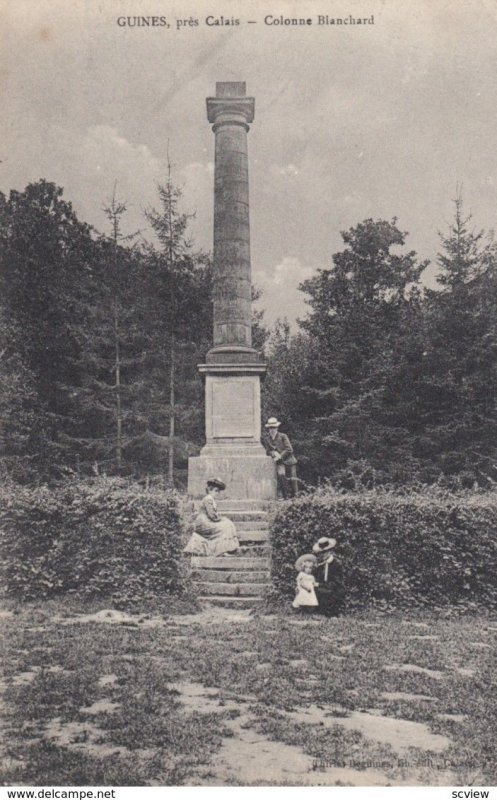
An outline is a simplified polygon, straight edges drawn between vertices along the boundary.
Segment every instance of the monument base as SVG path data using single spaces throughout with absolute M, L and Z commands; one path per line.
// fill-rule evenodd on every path
M 267 501 L 276 499 L 276 472 L 273 459 L 265 454 L 254 454 L 250 449 L 245 453 L 243 447 L 238 447 L 236 455 L 232 453 L 223 453 L 218 451 L 189 458 L 188 463 L 188 493 L 196 498 L 203 497 L 206 489 L 206 480 L 210 477 L 219 477 L 226 485 L 226 491 L 222 493 L 222 500 L 256 500 Z M 218 450 L 213 447 L 212 451 Z
M 230 357 L 225 361 L 218 361 L 199 366 L 199 372 L 205 376 L 206 432 L 206 443 L 199 456 L 188 458 L 188 493 L 196 498 L 204 496 L 207 478 L 218 477 L 226 484 L 226 490 L 222 495 L 222 500 L 241 500 L 268 501 L 276 498 L 276 472 L 274 462 L 266 453 L 261 443 L 260 396 L 260 377 L 265 373 L 266 364 L 254 361 L 254 351 L 248 348 L 230 347 L 212 351 L 219 359 L 222 354 Z M 237 359 L 241 355 L 250 355 L 251 361 L 247 363 Z

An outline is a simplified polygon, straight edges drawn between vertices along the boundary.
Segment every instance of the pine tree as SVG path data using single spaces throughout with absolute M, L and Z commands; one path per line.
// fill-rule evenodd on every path
M 168 437 L 155 434 L 155 442 L 167 448 L 168 459 L 167 470 L 168 483 L 174 484 L 176 459 L 184 463 L 188 455 L 194 452 L 194 444 L 190 440 L 192 429 L 192 415 L 198 429 L 202 407 L 202 385 L 191 359 L 192 353 L 198 358 L 201 349 L 206 349 L 212 326 L 211 289 L 211 271 L 209 261 L 205 254 L 194 252 L 187 236 L 188 225 L 193 215 L 179 211 L 183 192 L 172 182 L 171 167 L 169 162 L 166 184 L 158 186 L 160 210 L 150 209 L 146 215 L 159 241 L 160 249 L 149 247 L 150 283 L 153 288 L 152 313 L 156 322 L 154 351 L 155 355 L 154 379 L 156 388 L 156 405 L 155 424 L 160 430 L 165 422 L 164 411 L 167 415 Z M 164 402 L 163 397 L 166 386 L 168 402 Z
M 424 441 L 425 449 L 441 473 L 449 478 L 462 480 L 468 484 L 475 482 L 486 484 L 497 479 L 497 412 L 495 400 L 497 387 L 497 249 L 492 237 L 485 238 L 484 231 L 475 232 L 470 227 L 471 215 L 464 216 L 462 196 L 459 190 L 455 199 L 454 220 L 447 235 L 440 234 L 442 248 L 438 260 L 440 272 L 437 278 L 441 290 L 428 292 L 425 317 L 425 375 L 422 411 L 425 421 Z
M 133 472 L 135 467 L 126 456 L 126 447 L 137 435 L 146 429 L 146 417 L 143 413 L 142 395 L 145 385 L 145 366 L 149 334 L 146 319 L 146 298 L 143 294 L 143 274 L 146 270 L 145 258 L 137 248 L 129 246 L 136 235 L 122 235 L 122 218 L 126 211 L 126 203 L 116 200 L 116 188 L 104 209 L 111 226 L 110 235 L 99 237 L 92 273 L 92 281 L 80 298 L 78 319 L 74 323 L 74 330 L 80 342 L 79 365 L 82 371 L 81 384 L 72 391 L 79 414 L 70 439 L 76 455 L 79 469 L 116 473 Z

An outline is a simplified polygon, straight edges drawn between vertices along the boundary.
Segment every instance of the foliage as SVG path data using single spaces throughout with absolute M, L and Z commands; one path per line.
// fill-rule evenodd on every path
M 72 386 L 73 411 L 72 424 L 65 434 L 64 439 L 70 449 L 72 466 L 86 474 L 93 466 L 106 472 L 129 473 L 133 466 L 123 458 L 123 449 L 129 441 L 146 428 L 146 405 L 143 401 L 147 346 L 150 336 L 147 324 L 146 298 L 141 291 L 144 266 L 137 252 L 102 237 L 98 240 L 93 265 L 93 280 L 85 293 L 79 296 L 79 314 L 72 324 L 72 329 L 79 343 L 78 365 L 81 375 L 77 385 Z
M 428 291 L 425 306 L 425 327 L 423 365 L 414 388 L 415 415 L 424 422 L 416 446 L 417 456 L 427 458 L 446 476 L 459 476 L 469 487 L 475 482 L 483 486 L 494 486 L 497 478 L 497 407 L 495 401 L 497 390 L 497 246 L 491 237 L 485 242 L 482 232 L 475 233 L 468 227 L 471 217 L 464 218 L 461 198 L 459 194 L 455 201 L 455 218 L 447 236 L 441 236 L 443 248 L 439 258 L 440 272 L 437 279 L 441 287 L 439 291 Z
M 416 315 L 419 301 L 418 280 L 425 263 L 418 264 L 415 252 L 398 252 L 405 244 L 407 234 L 399 230 L 394 219 L 390 222 L 368 219 L 342 234 L 346 248 L 335 254 L 331 268 L 318 270 L 317 275 L 303 283 L 300 288 L 308 295 L 309 315 L 301 324 L 303 332 L 292 339 L 278 331 L 269 349 L 270 370 L 274 370 L 277 376 L 267 388 L 273 391 L 275 405 L 287 405 L 287 414 L 284 421 L 300 455 L 301 473 L 305 480 L 314 483 L 321 477 L 337 477 L 344 471 L 366 460 L 373 468 L 388 475 L 392 452 L 400 455 L 405 437 L 384 418 L 383 391 L 394 367 L 396 350 L 404 344 L 409 327 L 406 322 Z
M 181 190 L 172 183 L 170 170 L 165 184 L 159 187 L 159 209 L 147 213 L 159 244 L 134 246 L 119 230 L 125 204 L 112 200 L 106 210 L 113 236 L 102 236 L 80 220 L 58 186 L 43 180 L 0 198 L 0 406 L 2 420 L 0 473 L 25 483 L 59 479 L 68 475 L 117 474 L 139 477 L 168 473 L 169 482 L 184 487 L 188 457 L 197 453 L 204 440 L 204 389 L 197 369 L 210 345 L 212 328 L 212 270 L 208 255 L 195 251 L 187 236 L 189 215 L 181 212 Z M 259 312 L 252 314 L 254 347 L 265 350 L 269 368 L 262 394 L 264 416 L 278 415 L 295 446 L 301 479 L 312 486 L 330 478 L 336 487 L 439 484 L 452 488 L 479 486 L 492 490 L 497 480 L 497 246 L 493 239 L 473 230 L 457 193 L 454 220 L 441 239 L 436 290 L 423 288 L 419 278 L 426 265 L 405 247 L 408 235 L 392 221 L 366 219 L 343 233 L 344 249 L 333 256 L 332 264 L 302 284 L 310 310 L 296 336 L 281 322 L 269 336 Z
M 11 191 L 9 198 L 0 197 L 0 295 L 6 321 L 14 333 L 18 357 L 29 377 L 32 398 L 31 411 L 35 412 L 40 405 L 45 409 L 44 427 L 49 445 L 46 462 L 61 465 L 67 462 L 67 448 L 60 437 L 71 424 L 73 408 L 71 387 L 80 381 L 81 369 L 78 363 L 80 348 L 73 327 L 79 316 L 78 292 L 84 294 L 91 279 L 95 248 L 91 228 L 78 220 L 70 203 L 63 199 L 61 188 L 42 180 L 27 186 L 24 192 Z M 30 410 L 28 401 L 23 411 Z
M 333 256 L 333 264 L 300 286 L 308 296 L 309 316 L 301 322 L 301 331 L 293 337 L 284 325 L 277 326 L 268 344 L 269 373 L 263 399 L 266 414 L 278 413 L 293 442 L 300 464 L 300 476 L 311 485 L 330 478 L 336 486 L 351 489 L 358 483 L 369 486 L 443 483 L 452 488 L 479 486 L 492 489 L 497 479 L 497 407 L 494 400 L 497 388 L 497 246 L 490 237 L 485 243 L 482 234 L 471 231 L 462 211 L 462 199 L 457 195 L 455 219 L 447 235 L 442 235 L 437 290 L 422 289 L 418 278 L 428 262 L 418 263 L 414 252 L 402 252 L 407 237 L 393 222 L 366 220 L 343 234 L 345 249 Z
M 169 243 L 163 226 L 158 232 L 163 250 L 146 245 L 134 246 L 119 230 L 125 206 L 113 197 L 105 211 L 112 225 L 112 237 L 102 236 L 79 220 L 60 187 L 41 180 L 20 192 L 12 191 L 7 199 L 0 194 L 1 290 L 0 317 L 0 368 L 3 381 L 0 402 L 7 414 L 2 433 L 4 448 L 3 470 L 20 480 L 59 479 L 70 474 L 125 474 L 139 476 L 164 472 L 174 449 L 174 466 L 180 477 L 188 458 L 203 442 L 203 386 L 196 367 L 208 346 L 212 325 L 212 305 L 210 299 L 211 268 L 207 255 L 191 252 L 184 237 L 188 216 L 180 214 L 175 205 L 181 196 L 171 183 L 161 193 L 162 202 L 170 195 L 173 238 Z M 161 217 L 152 212 L 152 222 L 159 224 Z M 171 411 L 174 405 L 174 425 L 171 429 Z M 27 469 L 22 469 L 21 455 L 25 457 Z M 174 400 L 171 406 L 171 385 L 174 389 Z
M 8 319 L 6 312 L 0 307 L 0 478 L 5 479 L 11 476 L 21 483 L 29 482 L 44 471 L 47 453 L 51 450 L 46 433 L 48 421 L 45 409 L 38 398 L 33 372 L 27 367 L 20 354 L 19 342 L 22 335 L 17 325 Z
M 204 344 L 212 327 L 210 296 L 210 276 L 208 259 L 204 253 L 195 253 L 187 235 L 189 222 L 193 215 L 182 213 L 180 209 L 182 191 L 172 182 L 170 161 L 166 183 L 158 186 L 160 209 L 148 209 L 146 216 L 159 242 L 160 248 L 149 247 L 149 255 L 153 268 L 150 273 L 154 292 L 149 298 L 149 308 L 155 310 L 155 327 L 153 339 L 158 357 L 155 362 L 155 370 L 160 378 L 163 395 L 162 402 L 162 414 L 167 415 L 168 431 L 167 453 L 168 457 L 167 472 L 169 483 L 174 484 L 175 461 L 180 453 L 180 460 L 184 461 L 184 453 L 188 446 L 186 421 L 193 416 L 198 420 L 198 415 L 194 415 L 194 407 L 201 408 L 201 384 L 196 373 L 185 381 L 181 379 L 182 366 L 190 360 L 183 358 L 187 350 L 196 354 L 199 344 Z M 193 388 L 194 403 L 188 402 Z
M 339 492 L 327 487 L 313 494 L 303 495 L 281 507 L 272 524 L 272 569 L 274 585 L 279 592 L 290 596 L 294 593 L 295 575 L 294 564 L 297 557 L 310 549 L 315 541 L 324 535 L 337 539 L 336 556 L 342 564 L 348 604 L 362 606 L 375 605 L 387 609 L 402 607 L 455 605 L 467 609 L 479 606 L 497 608 L 497 586 L 495 582 L 495 567 L 497 563 L 497 542 L 495 538 L 497 523 L 497 494 L 451 493 L 426 489 L 401 493 L 384 490 L 354 492 Z
M 154 488 L 145 490 L 138 484 L 115 478 L 65 483 L 54 489 L 44 486 L 32 488 L 7 485 L 3 487 L 0 520 L 2 535 L 2 550 L 1 561 L 4 585 L 8 596 L 29 600 L 49 597 L 69 592 L 83 598 L 106 597 L 121 605 L 132 605 L 146 597 L 186 591 L 180 561 L 182 530 L 178 497 L 173 493 Z

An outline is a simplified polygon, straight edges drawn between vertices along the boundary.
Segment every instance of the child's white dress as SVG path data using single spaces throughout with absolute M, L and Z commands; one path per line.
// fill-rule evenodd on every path
M 318 602 L 314 588 L 316 582 L 312 574 L 309 574 L 305 572 L 299 572 L 297 576 L 297 593 L 292 605 L 294 608 L 303 607 L 314 607 L 318 606 Z

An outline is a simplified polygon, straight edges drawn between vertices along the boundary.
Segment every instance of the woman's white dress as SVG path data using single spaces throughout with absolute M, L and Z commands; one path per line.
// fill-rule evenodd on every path
M 228 552 L 235 551 L 239 546 L 234 523 L 226 517 L 220 516 L 217 511 L 217 505 L 212 495 L 208 494 L 203 498 L 194 522 L 194 531 L 183 552 L 194 555 L 216 556 Z
M 314 588 L 315 582 L 313 575 L 305 572 L 299 572 L 297 576 L 297 593 L 292 605 L 296 608 L 301 607 L 314 607 L 318 606 L 318 602 Z

